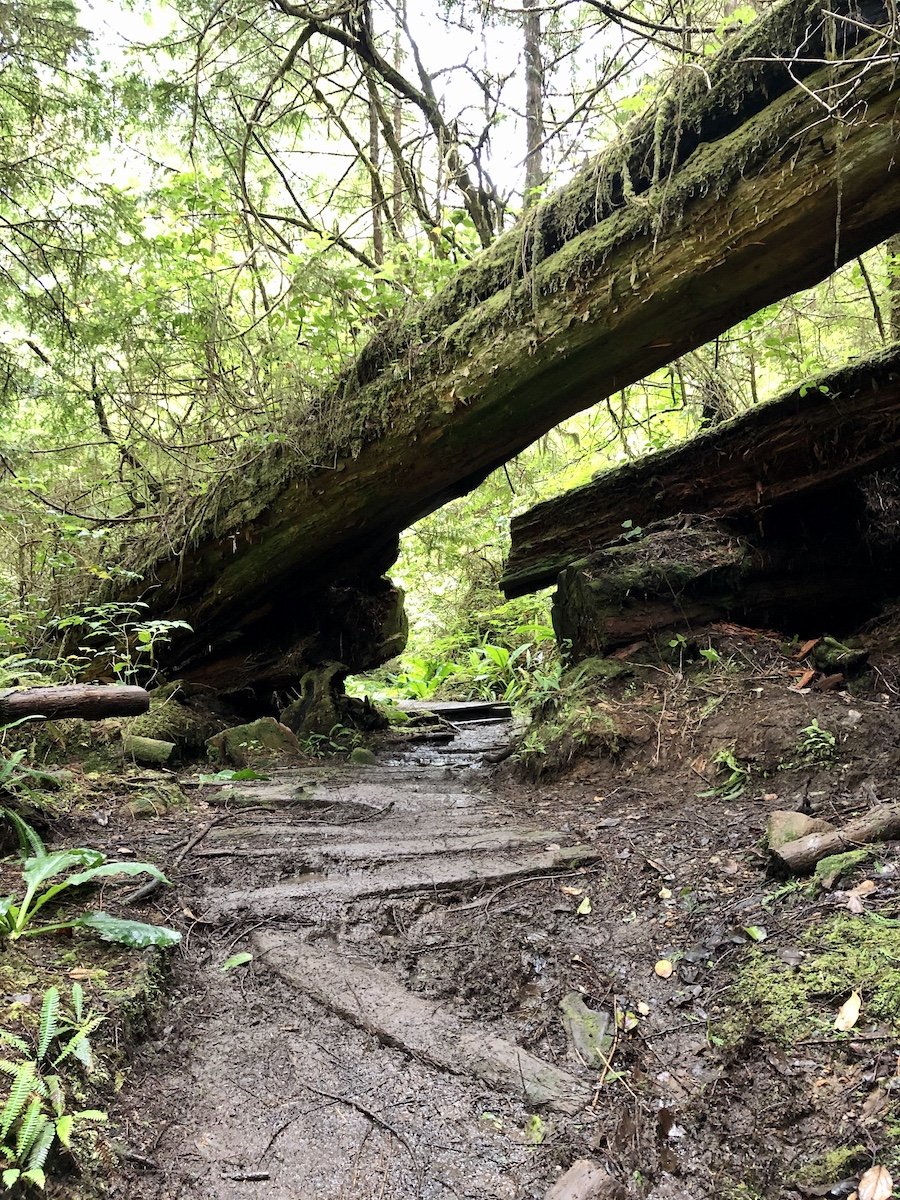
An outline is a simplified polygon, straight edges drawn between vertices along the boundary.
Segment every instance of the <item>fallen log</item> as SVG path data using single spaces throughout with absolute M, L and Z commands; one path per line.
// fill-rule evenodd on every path
M 676 513 L 703 513 L 716 517 L 749 517 L 764 528 L 790 524 L 783 502 L 825 493 L 900 458 L 900 344 L 804 385 L 671 449 L 605 472 L 584 486 L 547 501 L 512 520 L 511 549 L 500 585 L 508 596 L 516 596 L 552 583 L 564 567 L 623 535 L 626 520 L 633 530 Z M 832 505 L 839 519 L 842 501 Z M 819 502 L 812 500 L 809 510 L 814 512 Z
M 299 667 L 348 659 L 320 649 L 327 586 L 346 580 L 365 598 L 395 557 L 398 531 L 476 484 L 555 424 L 708 340 L 768 303 L 822 280 L 837 266 L 887 237 L 900 223 L 896 153 L 900 78 L 882 37 L 856 42 L 890 19 L 880 3 L 861 8 L 845 0 L 826 10 L 808 0 L 788 0 L 767 13 L 699 72 L 687 72 L 627 136 L 470 265 L 412 319 L 379 333 L 344 380 L 299 414 L 294 447 L 241 466 L 217 492 L 187 505 L 176 527 L 167 521 L 132 551 L 128 563 L 154 585 L 146 595 L 151 615 L 188 620 L 195 629 L 161 650 L 167 672 L 231 689 L 295 684 Z M 349 604 L 324 633 L 334 644 L 352 637 L 358 610 Z M 837 27 L 845 61 L 822 63 L 814 41 L 830 45 Z M 817 93 L 838 96 L 846 83 L 847 106 L 825 113 Z M 370 647 L 357 661 L 372 666 L 380 652 Z M 672 125 L 663 153 L 657 136 Z M 375 632 L 380 647 L 397 644 Z
M 881 804 L 838 829 L 810 833 L 805 836 L 778 846 L 770 846 L 770 852 L 777 861 L 793 872 L 800 874 L 810 872 L 819 861 L 832 855 L 859 848 L 875 842 L 900 838 L 900 804 Z
M 0 692 L 0 724 L 7 724 L 26 717 L 37 717 L 50 720 L 73 718 L 92 720 L 110 717 L 136 716 L 147 712 L 150 702 L 148 693 L 142 687 L 119 685 L 83 685 L 73 685 L 11 689 Z
M 555 633 L 571 664 L 674 630 L 685 631 L 714 622 L 736 620 L 769 628 L 841 627 L 854 624 L 877 611 L 900 587 L 900 567 L 893 552 L 879 558 L 861 534 L 863 500 L 840 491 L 827 502 L 820 496 L 808 512 L 793 504 L 790 519 L 763 533 L 750 522 L 715 520 L 691 513 L 649 524 L 635 540 L 621 540 L 564 568 L 559 574 L 551 612 Z

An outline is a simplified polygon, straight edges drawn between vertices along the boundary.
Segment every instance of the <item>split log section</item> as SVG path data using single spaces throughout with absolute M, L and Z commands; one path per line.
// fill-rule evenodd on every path
M 141 544 L 131 562 L 154 587 L 146 595 L 151 615 L 187 619 L 195 629 L 162 651 L 168 672 L 227 689 L 292 687 L 307 666 L 344 658 L 340 647 L 356 640 L 355 671 L 372 665 L 403 642 L 396 619 L 397 596 L 378 577 L 395 559 L 398 531 L 484 480 L 487 474 L 567 417 L 709 340 L 765 305 L 827 277 L 839 265 L 888 237 L 900 224 L 897 148 L 900 81 L 889 42 L 865 32 L 890 20 L 884 7 L 840 1 L 827 9 L 808 0 L 786 0 L 734 38 L 703 72 L 688 71 L 630 133 L 454 278 L 417 316 L 376 336 L 346 378 L 304 412 L 297 452 L 274 451 L 184 513 L 184 528 L 193 532 L 181 555 L 172 555 L 173 529 L 161 530 L 156 550 Z M 826 116 L 816 93 L 838 94 L 842 80 L 852 98 L 839 120 Z M 820 64 L 836 32 L 846 61 Z M 331 595 L 356 598 L 322 624 Z M 383 637 L 379 614 L 394 622 Z
M 604 473 L 590 483 L 531 509 L 513 522 L 511 552 L 502 583 L 508 595 L 517 595 L 555 581 L 554 622 L 559 636 L 572 644 L 574 658 L 598 654 L 666 629 L 730 617 L 788 629 L 814 625 L 835 630 L 857 624 L 900 590 L 895 520 L 883 526 L 877 470 L 900 462 L 900 347 L 896 347 L 794 390 L 680 446 Z

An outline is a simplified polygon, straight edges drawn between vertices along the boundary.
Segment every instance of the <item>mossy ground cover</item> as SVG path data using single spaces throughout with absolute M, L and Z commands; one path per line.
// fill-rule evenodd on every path
M 736 978 L 732 999 L 739 1024 L 785 1045 L 832 1034 L 837 1009 L 855 990 L 862 998 L 861 1026 L 886 1026 L 889 1032 L 900 1033 L 900 921 L 875 914 L 839 913 L 811 923 L 797 938 L 798 962 L 786 962 L 762 946 L 749 950 Z M 834 1034 L 835 1040 L 848 1040 L 849 1034 Z

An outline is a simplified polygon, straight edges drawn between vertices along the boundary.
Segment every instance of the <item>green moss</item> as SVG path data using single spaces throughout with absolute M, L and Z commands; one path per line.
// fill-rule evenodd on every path
M 849 1147 L 837 1147 L 827 1152 L 817 1159 L 804 1165 L 794 1172 L 793 1181 L 808 1187 L 815 1187 L 834 1183 L 854 1173 L 854 1168 L 868 1157 L 868 1153 L 862 1145 L 857 1144 Z
M 814 875 L 814 882 L 816 890 L 820 887 L 830 889 L 843 876 L 848 874 L 870 858 L 870 851 L 864 848 L 860 848 L 829 856 L 822 860 L 816 865 Z
M 842 913 L 808 928 L 798 940 L 806 956 L 797 968 L 792 968 L 761 948 L 750 949 L 733 985 L 730 1000 L 734 1015 L 720 1032 L 731 1043 L 753 1031 L 786 1045 L 811 1037 L 829 1034 L 838 1008 L 854 989 L 861 993 L 863 1020 L 878 1020 L 900 1029 L 900 930 L 893 926 Z

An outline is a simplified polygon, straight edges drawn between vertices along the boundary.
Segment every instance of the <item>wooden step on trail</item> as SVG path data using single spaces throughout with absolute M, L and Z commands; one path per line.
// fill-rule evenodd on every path
M 538 1058 L 511 1041 L 468 1020 L 442 1003 L 428 1000 L 408 990 L 384 970 L 345 954 L 324 941 L 306 942 L 298 936 L 258 932 L 251 937 L 255 953 L 287 983 L 386 1044 L 397 1047 L 432 1066 L 453 1074 L 479 1077 L 493 1089 L 519 1097 L 529 1104 L 571 1116 L 589 1105 L 593 1090 L 569 1073 Z
M 223 922 L 251 917 L 255 920 L 301 920 L 309 916 L 320 917 L 323 909 L 360 900 L 496 885 L 532 875 L 539 876 L 559 870 L 570 870 L 597 860 L 602 854 L 594 847 L 582 844 L 565 848 L 507 854 L 469 854 L 401 864 L 389 863 L 366 870 L 352 870 L 344 874 L 321 874 L 309 860 L 304 860 L 299 877 L 267 887 L 246 889 L 216 888 L 207 890 L 205 920 Z

